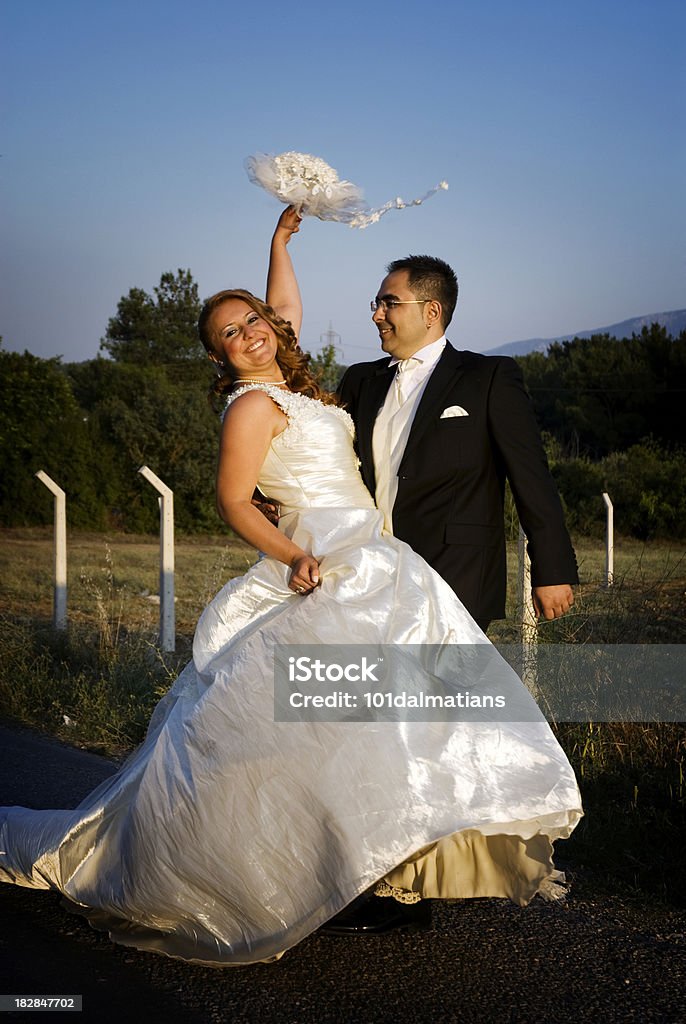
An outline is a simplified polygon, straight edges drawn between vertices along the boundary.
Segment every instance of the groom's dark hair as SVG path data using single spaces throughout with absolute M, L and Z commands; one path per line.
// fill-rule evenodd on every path
M 458 282 L 455 272 L 447 263 L 439 258 L 423 255 L 411 255 L 391 262 L 387 267 L 387 273 L 406 270 L 410 289 L 418 299 L 435 299 L 440 302 L 442 309 L 442 325 L 445 330 L 451 321 L 458 297 Z

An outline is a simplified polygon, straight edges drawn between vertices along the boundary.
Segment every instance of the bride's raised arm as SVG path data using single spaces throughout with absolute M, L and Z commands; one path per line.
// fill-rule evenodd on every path
M 302 303 L 298 283 L 287 246 L 292 235 L 298 232 L 302 218 L 294 206 L 288 206 L 281 214 L 271 243 L 270 258 L 266 291 L 266 301 L 283 319 L 289 321 L 297 337 L 299 337 L 302 320 Z

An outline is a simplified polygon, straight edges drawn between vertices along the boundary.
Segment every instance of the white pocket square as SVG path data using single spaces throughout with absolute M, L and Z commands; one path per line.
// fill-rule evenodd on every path
M 446 408 L 442 413 L 440 417 L 441 419 L 448 418 L 464 416 L 468 416 L 469 414 L 465 409 L 459 406 L 452 406 Z

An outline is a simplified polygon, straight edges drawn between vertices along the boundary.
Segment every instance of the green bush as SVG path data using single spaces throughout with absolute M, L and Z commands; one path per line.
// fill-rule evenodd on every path
M 607 491 L 614 505 L 614 525 L 617 532 L 644 540 L 662 537 L 680 539 L 686 537 L 686 451 L 682 449 L 669 450 L 649 441 L 630 447 L 627 451 L 611 453 L 595 463 L 587 458 L 561 460 L 553 463 L 552 470 L 564 504 L 567 523 L 571 531 L 588 536 L 600 536 L 604 533 L 606 514 L 601 492 Z
M 112 528 L 133 532 L 154 532 L 159 521 L 157 495 L 136 471 L 145 463 L 174 490 L 176 526 L 187 533 L 215 531 L 218 523 L 213 492 L 220 420 L 207 403 L 208 365 L 205 361 L 165 366 L 138 366 L 99 359 L 64 367 L 58 359 L 44 360 L 32 355 L 0 351 L 0 523 L 5 526 L 47 525 L 52 521 L 53 499 L 33 475 L 42 468 L 66 491 L 68 526 L 99 531 Z
M 604 529 L 603 503 L 601 495 L 604 488 L 604 478 L 601 465 L 582 458 L 559 461 L 553 466 L 552 471 L 562 499 L 567 525 L 571 532 L 591 536 L 600 536 Z

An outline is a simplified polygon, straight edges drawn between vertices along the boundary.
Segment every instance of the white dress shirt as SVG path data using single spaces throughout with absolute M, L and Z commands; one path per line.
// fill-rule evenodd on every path
M 408 360 L 391 359 L 388 367 L 397 366 L 400 362 L 408 364 L 402 368 L 402 398 L 398 394 L 398 386 L 395 378 L 389 389 L 384 403 L 378 413 L 373 430 L 372 445 L 376 485 L 376 505 L 384 515 L 384 528 L 389 532 L 393 532 L 392 511 L 398 488 L 398 469 L 404 452 L 416 411 L 429 378 L 445 347 L 446 337 L 442 337 L 420 349 Z

